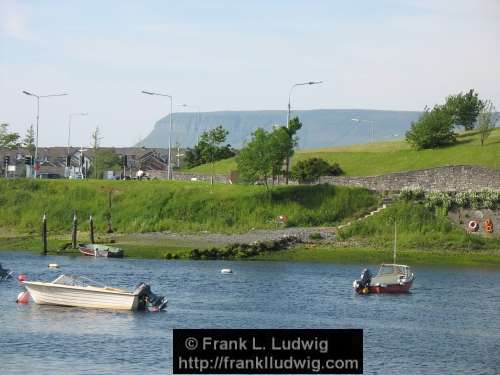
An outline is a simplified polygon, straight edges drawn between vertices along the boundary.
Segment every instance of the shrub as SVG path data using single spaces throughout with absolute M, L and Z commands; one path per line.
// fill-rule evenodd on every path
M 456 143 L 456 135 L 453 131 L 453 118 L 448 109 L 442 106 L 436 106 L 431 110 L 426 108 L 417 122 L 412 123 L 410 130 L 406 134 L 406 140 L 411 146 L 417 149 L 424 149 L 435 148 Z
M 291 173 L 293 178 L 298 180 L 300 184 L 301 183 L 311 183 L 316 181 L 322 176 L 332 176 L 341 175 L 343 172 L 338 163 L 330 164 L 323 159 L 315 157 L 300 161 L 293 166 Z
M 425 196 L 425 192 L 422 187 L 418 186 L 411 186 L 409 187 L 405 187 L 401 189 L 399 196 L 402 199 L 406 201 L 414 200 L 418 200 L 424 198 Z

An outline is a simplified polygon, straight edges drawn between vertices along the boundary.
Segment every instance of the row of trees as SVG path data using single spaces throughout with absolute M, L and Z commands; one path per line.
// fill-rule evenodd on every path
M 294 149 L 298 142 L 297 132 L 301 129 L 302 124 L 297 117 L 291 119 L 288 127 L 281 126 L 275 127 L 271 132 L 259 127 L 254 133 L 253 131 L 251 140 L 243 147 L 236 159 L 239 173 L 242 180 L 246 182 L 251 183 L 258 181 L 263 181 L 267 188 L 269 188 L 269 178 L 273 183 L 275 179 L 283 174 L 283 169 L 286 169 L 285 161 L 292 157 L 294 153 Z
M 238 171 L 243 182 L 252 183 L 262 182 L 267 188 L 283 175 L 286 180 L 288 173 L 287 162 L 294 154 L 294 150 L 298 142 L 297 132 L 303 127 L 298 117 L 290 119 L 288 127 L 284 126 L 275 127 L 270 131 L 260 128 L 253 132 L 250 141 L 241 149 L 236 158 Z M 230 144 L 225 144 L 228 133 L 221 125 L 215 128 L 204 132 L 195 146 L 186 150 L 185 159 L 188 169 L 203 164 L 212 164 L 212 175 L 214 171 L 213 165 L 216 161 L 232 157 L 237 154 Z M 317 181 L 321 176 L 330 175 L 338 175 L 343 173 L 338 163 L 330 164 L 318 157 L 300 161 L 292 168 L 291 177 L 302 183 L 309 183 Z
M 461 93 L 447 97 L 444 105 L 436 105 L 431 109 L 426 107 L 419 120 L 413 123 L 410 129 L 406 134 L 406 140 L 413 147 L 417 149 L 427 149 L 450 145 L 457 142 L 457 134 L 453 131 L 457 127 L 462 127 L 466 131 L 476 129 L 479 133 L 482 147 L 496 124 L 495 113 L 495 107 L 491 101 L 480 99 L 478 93 L 472 89 L 465 93 Z
M 303 127 L 298 117 L 291 119 L 288 127 L 276 127 L 271 131 L 260 128 L 253 133 L 251 139 L 243 148 L 237 156 L 237 164 L 240 177 L 243 181 L 248 183 L 263 182 L 269 191 L 269 183 L 273 184 L 275 180 L 281 176 L 287 177 L 288 170 L 287 165 L 288 160 L 294 155 L 294 150 L 298 142 L 297 132 Z M 317 181 L 321 176 L 328 175 L 338 175 L 343 173 L 339 165 L 335 163 L 331 165 L 319 158 L 313 158 L 300 161 L 292 168 L 291 176 L 301 183 L 309 183 Z

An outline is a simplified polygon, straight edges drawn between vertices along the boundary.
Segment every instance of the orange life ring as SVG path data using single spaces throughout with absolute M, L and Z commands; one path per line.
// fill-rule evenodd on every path
M 494 232 L 493 231 L 493 221 L 489 218 L 485 220 L 484 224 L 484 228 L 485 232 L 490 233 Z
M 288 217 L 285 215 L 279 215 L 277 218 L 278 221 L 283 223 L 287 223 L 288 221 Z
M 474 220 L 471 220 L 468 225 L 469 231 L 473 232 L 477 232 L 479 228 L 479 222 Z

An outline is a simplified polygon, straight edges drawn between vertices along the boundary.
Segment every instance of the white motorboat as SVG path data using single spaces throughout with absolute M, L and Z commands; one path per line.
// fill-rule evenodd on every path
M 149 285 L 142 283 L 132 292 L 126 290 L 105 286 L 84 277 L 65 275 L 61 275 L 52 282 L 26 281 L 22 283 L 29 292 L 35 303 L 40 304 L 89 308 L 100 308 L 120 310 L 141 310 L 146 309 L 152 311 L 158 311 L 166 308 L 167 300 L 165 297 L 154 295 L 151 291 Z

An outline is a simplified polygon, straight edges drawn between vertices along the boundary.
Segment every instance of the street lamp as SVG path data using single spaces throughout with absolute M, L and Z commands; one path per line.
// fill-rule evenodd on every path
M 201 116 L 200 107 L 201 106 L 196 105 L 190 105 L 183 103 L 176 106 L 186 108 L 193 108 L 197 110 L 196 114 L 195 123 L 196 125 L 200 123 Z M 177 168 L 180 168 L 180 157 L 185 155 L 184 154 L 180 154 L 179 145 L 178 139 L 177 141 L 177 155 L 176 153 L 177 161 Z M 199 134 L 198 136 L 198 144 L 199 142 Z M 187 146 L 186 144 L 185 147 Z
M 322 81 L 308 81 L 310 82 L 297 83 L 293 84 L 290 89 L 289 94 L 288 106 L 287 117 L 287 121 L 286 126 L 288 130 L 289 127 L 291 111 L 291 97 L 293 89 L 298 86 L 313 85 L 320 84 L 324 82 Z M 286 161 L 286 166 L 285 183 L 288 184 L 289 167 L 290 159 L 289 161 L 289 156 L 287 156 Z
M 359 123 L 368 123 L 370 126 L 370 139 L 372 143 L 374 140 L 374 121 L 361 119 L 356 118 L 352 118 L 351 121 Z
M 68 127 L 68 140 L 67 155 L 71 154 L 70 153 L 71 141 L 71 126 L 72 118 L 75 116 L 86 116 L 89 114 L 85 112 L 81 112 L 83 113 L 71 113 L 69 114 Z
M 183 103 L 185 104 L 181 104 L 177 105 L 180 107 L 187 108 L 193 108 L 197 110 L 197 117 L 196 115 L 197 124 L 201 123 L 201 113 L 200 106 L 196 105 L 190 105 Z M 199 141 L 199 134 L 198 136 L 198 143 Z
M 35 97 L 37 100 L 37 107 L 36 128 L 36 136 L 35 153 L 34 157 L 35 163 L 34 178 L 38 177 L 37 176 L 37 170 L 36 165 L 37 167 L 38 150 L 39 128 L 39 117 L 40 99 L 43 98 L 62 96 L 65 96 L 69 94 L 65 93 L 58 94 L 42 95 L 38 95 L 25 91 L 21 91 L 26 95 Z
M 170 128 L 169 132 L 168 149 L 168 162 L 167 179 L 170 180 L 172 179 L 172 175 L 171 156 L 171 141 L 172 127 L 173 105 L 173 97 L 170 95 L 161 93 L 157 93 L 148 91 L 143 91 L 141 92 L 148 95 L 161 96 L 168 97 L 170 100 Z

